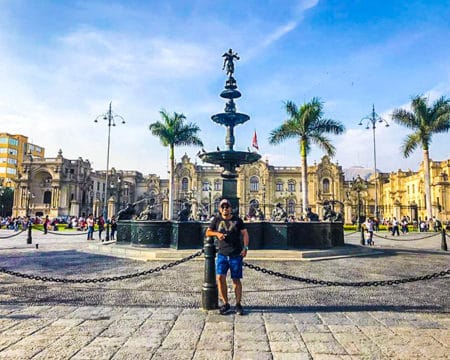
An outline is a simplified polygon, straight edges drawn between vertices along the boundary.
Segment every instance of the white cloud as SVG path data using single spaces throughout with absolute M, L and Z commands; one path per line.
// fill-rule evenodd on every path
M 320 0 L 299 0 L 297 7 L 297 11 L 301 13 L 302 13 L 306 10 L 310 9 L 318 5 L 319 1 Z

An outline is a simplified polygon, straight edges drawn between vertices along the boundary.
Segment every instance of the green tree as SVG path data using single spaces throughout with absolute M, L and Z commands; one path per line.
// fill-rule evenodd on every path
M 450 128 L 450 100 L 442 97 L 435 101 L 430 107 L 428 104 L 428 98 L 419 95 L 412 98 L 411 107 L 411 112 L 404 109 L 395 109 L 392 114 L 392 118 L 395 122 L 414 131 L 406 137 L 401 147 L 405 159 L 420 145 L 423 151 L 424 175 L 427 217 L 432 218 L 432 212 L 431 193 L 429 148 L 434 134 L 448 132 Z
M 308 174 L 307 161 L 307 156 L 310 150 L 312 144 L 316 144 L 325 151 L 327 155 L 332 156 L 335 154 L 335 148 L 324 134 L 340 134 L 344 132 L 345 128 L 343 124 L 335 120 L 323 118 L 323 103 L 318 98 L 314 98 L 309 102 L 303 104 L 299 107 L 291 101 L 285 102 L 285 109 L 289 117 L 284 123 L 270 133 L 269 139 L 269 143 L 274 144 L 278 144 L 288 139 L 294 138 L 298 139 L 300 150 L 302 173 L 302 198 L 303 212 L 306 213 L 308 206 L 308 187 L 307 178 Z
M 173 199 L 174 179 L 175 159 L 174 150 L 175 146 L 188 146 L 192 145 L 199 146 L 204 146 L 197 134 L 200 130 L 200 129 L 195 123 L 185 123 L 186 118 L 184 114 L 179 114 L 174 112 L 172 116 L 164 109 L 159 112 L 160 113 L 162 121 L 158 121 L 149 125 L 149 129 L 153 135 L 158 136 L 164 147 L 169 147 L 170 170 L 169 189 L 169 219 L 173 220 Z

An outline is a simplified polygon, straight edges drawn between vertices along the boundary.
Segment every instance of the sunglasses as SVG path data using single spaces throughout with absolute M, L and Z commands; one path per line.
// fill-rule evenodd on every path
M 231 207 L 227 204 L 225 204 L 220 207 L 223 209 L 227 209 Z

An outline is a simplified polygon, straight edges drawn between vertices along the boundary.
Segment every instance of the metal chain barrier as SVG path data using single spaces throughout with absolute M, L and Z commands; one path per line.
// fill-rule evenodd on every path
M 68 236 L 72 236 L 87 235 L 88 232 L 86 231 L 82 231 L 75 233 L 69 233 L 57 232 L 48 230 L 47 233 L 50 234 L 55 235 Z M 42 232 L 44 232 L 44 230 L 39 228 L 36 228 L 34 229 Z M 94 230 L 94 234 L 96 232 L 98 232 L 98 230 Z
M 16 232 L 12 235 L 1 237 L 0 238 L 1 239 L 6 239 L 14 237 L 19 235 L 25 231 L 27 230 L 25 229 L 26 230 L 22 230 L 18 232 Z
M 57 278 L 27 274 L 17 272 L 5 269 L 6 268 L 0 268 L 0 273 L 2 273 L 22 278 L 46 282 L 67 283 L 75 284 L 100 283 L 124 280 L 138 277 L 143 276 L 164 270 L 168 269 L 193 259 L 203 254 L 204 250 L 202 249 L 196 253 L 176 261 L 151 269 L 144 271 L 131 274 L 111 277 L 106 277 L 94 279 L 77 279 Z
M 432 237 L 439 236 L 440 234 L 439 232 L 435 233 L 434 233 L 431 235 L 426 236 L 418 238 L 410 239 L 404 239 L 404 240 L 392 238 L 388 237 L 387 235 L 383 236 L 380 235 L 374 232 L 374 236 L 382 239 L 396 241 L 415 241 L 427 239 Z
M 351 232 L 343 235 L 345 236 L 354 235 L 352 234 L 359 233 L 359 231 L 355 231 Z
M 425 280 L 429 280 L 442 277 L 446 278 L 446 275 L 450 275 L 450 269 L 439 272 L 433 274 L 403 279 L 387 280 L 374 281 L 354 282 L 327 281 L 314 279 L 304 278 L 292 275 L 285 274 L 266 269 L 261 267 L 244 262 L 243 264 L 244 266 L 259 272 L 273 276 L 295 281 L 304 282 L 308 284 L 312 284 L 330 286 L 357 287 L 384 286 L 396 285 L 401 284 Z

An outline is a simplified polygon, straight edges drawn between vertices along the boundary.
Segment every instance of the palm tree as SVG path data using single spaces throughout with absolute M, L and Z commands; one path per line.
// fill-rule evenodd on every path
M 395 109 L 392 114 L 392 120 L 414 131 L 406 137 L 401 147 L 405 159 L 420 145 L 423 151 L 424 173 L 424 177 L 426 201 L 426 207 L 428 219 L 432 218 L 431 190 L 430 177 L 429 150 L 432 140 L 433 134 L 448 132 L 450 128 L 450 100 L 442 97 L 435 101 L 430 108 L 428 105 L 428 98 L 418 95 L 412 99 L 411 106 L 411 112 L 403 109 Z
M 330 156 L 335 155 L 335 149 L 328 138 L 324 134 L 332 133 L 333 134 L 340 134 L 344 132 L 345 128 L 343 124 L 335 120 L 323 118 L 323 103 L 319 99 L 315 97 L 308 103 L 302 104 L 299 109 L 292 101 L 285 102 L 285 109 L 289 117 L 284 123 L 270 133 L 269 139 L 269 143 L 274 144 L 278 144 L 287 139 L 293 138 L 297 138 L 299 142 L 302 172 L 302 198 L 303 212 L 306 213 L 308 206 L 308 194 L 307 177 L 308 173 L 307 162 L 307 158 L 312 142 L 320 147 Z
M 175 146 L 190 146 L 188 145 L 204 146 L 197 134 L 201 129 L 194 123 L 185 123 L 186 115 L 174 112 L 172 117 L 164 108 L 160 113 L 162 120 L 154 123 L 150 124 L 149 129 L 152 133 L 159 138 L 163 145 L 169 147 L 170 170 L 169 189 L 169 220 L 173 220 L 173 198 L 175 162 L 174 151 Z

